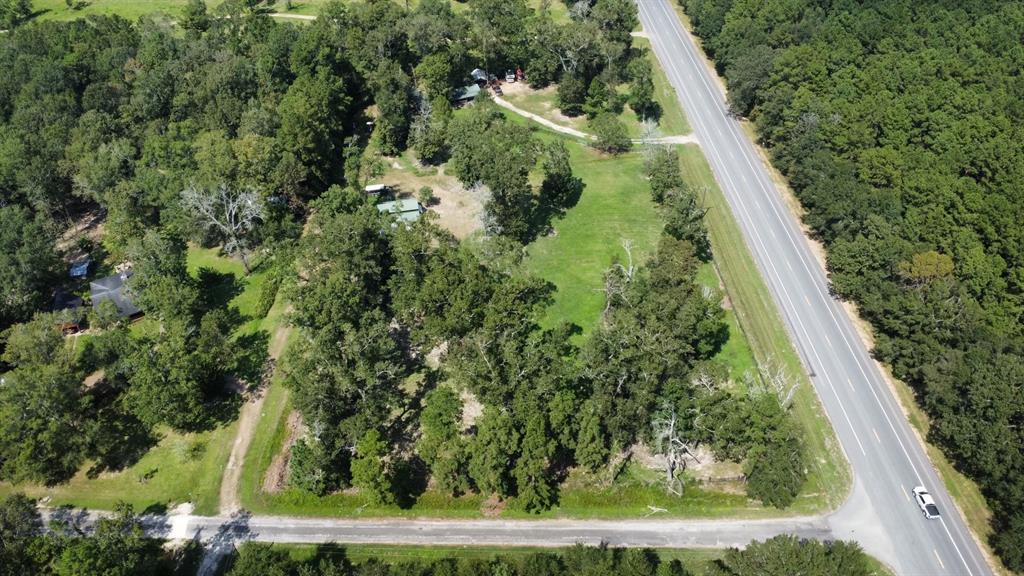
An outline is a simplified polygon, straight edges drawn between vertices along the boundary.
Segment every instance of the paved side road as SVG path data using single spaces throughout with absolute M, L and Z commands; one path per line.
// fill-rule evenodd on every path
M 735 217 L 778 306 L 852 466 L 855 478 L 852 498 L 829 521 L 838 538 L 855 538 L 870 552 L 893 566 L 898 574 L 991 574 L 991 569 L 936 474 L 917 436 L 913 433 L 879 366 L 875 363 L 842 306 L 829 296 L 828 280 L 755 147 L 736 120 L 728 114 L 723 93 L 693 39 L 683 27 L 668 0 L 637 0 L 642 25 L 684 108 Z M 915 485 L 926 485 L 936 498 L 943 515 L 941 520 L 925 520 L 908 494 Z
M 175 540 L 197 539 L 215 548 L 247 541 L 293 543 L 403 544 L 414 545 L 481 545 L 559 547 L 582 543 L 594 545 L 604 542 L 614 546 L 647 547 L 703 547 L 708 548 L 743 547 L 753 540 L 764 540 L 783 533 L 809 538 L 828 539 L 833 537 L 828 521 L 822 517 L 802 517 L 749 520 L 660 520 L 654 519 L 616 520 L 488 520 L 356 519 L 263 516 L 240 512 L 229 516 L 163 515 L 147 515 L 140 517 L 146 532 L 151 537 Z M 110 516 L 109 512 L 90 512 L 78 510 L 44 510 L 44 521 L 60 519 L 89 531 L 99 516 Z
M 744 547 L 753 540 L 765 540 L 780 534 L 825 540 L 834 538 L 829 522 L 825 517 L 802 517 L 750 520 L 669 520 L 647 519 L 623 520 L 450 520 L 313 518 L 253 515 L 243 511 L 231 515 L 205 516 L 182 514 L 140 516 L 147 536 L 172 540 L 198 540 L 207 547 L 198 574 L 204 576 L 216 574 L 218 566 L 238 545 L 247 541 L 279 543 L 395 544 L 433 546 L 485 546 L 567 547 L 577 544 L 665 548 L 711 548 Z M 61 520 L 89 533 L 98 518 L 112 513 L 61 509 L 42 509 L 44 521 Z

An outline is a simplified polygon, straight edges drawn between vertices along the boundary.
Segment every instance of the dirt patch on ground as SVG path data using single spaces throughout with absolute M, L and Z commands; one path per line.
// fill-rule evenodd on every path
M 443 167 L 423 167 L 417 166 L 407 158 L 393 158 L 388 160 L 389 168 L 385 175 L 381 178 L 381 182 L 393 188 L 399 197 L 418 197 L 420 188 L 428 187 L 432 189 L 434 200 L 426 208 L 437 216 L 438 224 L 451 232 L 458 238 L 462 239 L 483 228 L 484 201 L 479 192 L 465 188 L 454 176 L 446 174 Z
M 70 225 L 68 229 L 63 232 L 57 241 L 57 250 L 64 255 L 68 262 L 72 262 L 89 255 L 79 247 L 79 243 L 84 240 L 93 245 L 99 244 L 103 236 L 105 218 L 100 210 L 93 210 L 82 215 Z
M 428 351 L 425 357 L 425 364 L 430 368 L 436 370 L 440 368 L 442 358 L 447 354 L 448 348 L 448 342 L 446 341 Z
M 274 359 L 280 358 L 291 332 L 291 327 L 286 325 L 276 331 L 272 337 L 268 346 L 268 357 Z M 292 306 L 288 305 L 284 312 L 286 318 L 293 310 Z
M 463 403 L 462 426 L 462 430 L 467 430 L 473 427 L 483 411 L 483 406 L 479 401 L 474 394 L 464 389 L 459 396 Z
M 100 369 L 85 377 L 83 381 L 83 387 L 85 390 L 89 390 L 96 386 L 100 381 L 102 381 L 105 375 L 105 370 Z
M 699 446 L 694 452 L 694 458 L 686 458 L 685 463 L 686 467 L 685 474 L 699 483 L 717 491 L 740 494 L 745 493 L 745 476 L 742 470 L 742 463 L 716 460 L 711 450 L 703 446 Z M 634 446 L 632 457 L 635 462 L 645 468 L 663 472 L 665 468 L 665 460 L 663 456 L 654 453 L 645 445 Z
M 298 411 L 292 411 L 289 415 L 286 422 L 286 436 L 282 448 L 273 458 L 265 474 L 263 484 L 263 492 L 270 494 L 278 493 L 286 487 L 290 456 L 290 449 L 295 443 L 304 431 L 304 427 L 301 415 Z
M 260 386 L 246 392 L 246 403 L 242 406 L 238 420 L 238 429 L 221 483 L 220 494 L 220 513 L 228 515 L 241 509 L 239 486 L 243 462 L 262 412 L 266 391 L 274 365 L 282 352 L 291 329 L 286 325 L 278 328 L 272 337 L 268 352 L 268 368 L 264 372 L 264 377 Z
M 481 504 L 481 513 L 484 517 L 491 518 L 500 516 L 503 512 L 507 505 L 507 503 L 495 495 L 493 495 Z

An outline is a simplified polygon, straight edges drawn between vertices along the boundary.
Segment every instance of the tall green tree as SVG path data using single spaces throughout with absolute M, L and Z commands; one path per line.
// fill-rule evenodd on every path
M 315 75 L 301 75 L 290 85 L 279 106 L 280 126 L 277 136 L 283 148 L 294 152 L 296 156 L 322 184 L 326 184 L 338 172 L 343 133 L 347 125 L 350 113 L 351 99 L 347 93 L 342 78 L 323 70 Z
M 23 574 L 37 573 L 39 569 L 36 551 L 43 531 L 43 525 L 35 502 L 20 493 L 13 493 L 0 501 L 0 576 L 19 576 Z
M 197 312 L 200 301 L 200 294 L 195 281 L 188 273 L 186 263 L 186 244 L 180 237 L 156 230 L 152 230 L 130 245 L 129 252 L 133 266 L 127 283 L 133 303 L 162 323 L 176 320 L 189 323 Z
M 515 458 L 518 453 L 521 435 L 515 427 L 513 420 L 506 412 L 487 406 L 477 422 L 477 434 L 471 443 L 470 452 L 469 472 L 476 485 L 482 493 L 509 497 L 513 492 L 513 480 L 511 476 Z
M 97 520 L 94 534 L 87 538 L 70 537 L 64 540 L 61 552 L 53 561 L 53 572 L 60 576 L 70 576 L 82 574 L 106 574 L 116 576 L 126 576 L 143 573 L 151 573 L 156 570 L 159 557 L 159 543 L 145 538 L 141 522 L 134 513 L 130 505 L 119 503 L 112 518 L 101 518 Z
M 380 145 L 383 153 L 394 156 L 405 149 L 414 108 L 412 79 L 395 62 L 385 62 L 379 66 L 370 81 L 378 111 L 375 127 L 380 136 Z
M 25 22 L 31 18 L 33 11 L 31 0 L 4 0 L 0 5 L 0 27 L 9 30 Z
M 34 217 L 29 210 L 16 205 L 0 206 L 0 281 L 4 286 L 4 296 L 0 300 L 0 328 L 4 328 L 18 321 L 26 320 L 48 300 L 51 287 L 59 275 L 60 262 L 54 250 L 54 238 L 43 217 Z
M 388 504 L 392 500 L 391 483 L 385 467 L 384 460 L 388 453 L 388 446 L 377 429 L 369 429 L 357 444 L 355 454 L 351 463 L 352 481 L 354 486 L 360 489 L 360 493 L 370 503 L 374 505 Z
M 631 146 L 631 141 L 624 125 L 615 115 L 609 112 L 601 112 L 594 117 L 590 124 L 596 139 L 590 144 L 596 149 L 609 154 L 618 154 L 628 151 Z
M 544 414 L 538 410 L 528 420 L 521 444 L 521 452 L 516 462 L 514 473 L 517 490 L 517 502 L 525 511 L 536 512 L 546 510 L 554 504 L 556 497 L 550 470 L 550 460 L 554 454 L 555 444 L 549 437 L 549 432 Z
M 456 495 L 467 492 L 470 488 L 468 469 L 469 454 L 466 449 L 466 441 L 461 437 L 462 411 L 462 401 L 454 391 L 449 388 L 439 388 L 430 392 L 425 399 L 425 406 L 420 416 L 421 437 L 417 443 L 417 451 L 430 468 L 434 479 L 440 490 Z
M 49 364 L 20 366 L 4 375 L 4 385 L 0 387 L 0 477 L 16 483 L 27 482 L 54 484 L 67 480 L 76 472 L 83 459 L 84 439 L 84 410 L 87 401 L 81 395 L 81 376 L 65 361 Z
M 802 539 L 788 535 L 782 535 L 762 542 L 754 541 L 742 551 L 734 548 L 728 550 L 724 558 L 712 565 L 712 574 L 724 576 L 744 576 L 803 573 L 810 574 L 841 574 L 853 576 L 866 576 L 871 573 L 866 556 L 857 544 L 843 541 L 824 543 L 820 541 Z
M 608 453 L 607 440 L 604 433 L 602 423 L 593 405 L 586 405 L 582 413 L 579 436 L 576 444 L 575 459 L 577 464 L 590 470 L 595 471 L 607 461 Z

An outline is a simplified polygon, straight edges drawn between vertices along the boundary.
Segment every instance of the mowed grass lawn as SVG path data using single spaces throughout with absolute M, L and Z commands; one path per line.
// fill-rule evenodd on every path
M 642 159 L 639 152 L 613 157 L 601 154 L 579 142 L 565 139 L 572 161 L 574 173 L 583 179 L 586 186 L 578 203 L 561 219 L 554 222 L 555 234 L 538 239 L 527 247 L 526 270 L 553 283 L 558 288 L 544 322 L 548 327 L 567 321 L 580 326 L 586 334 L 597 325 L 604 307 L 603 274 L 617 260 L 625 264 L 629 261 L 622 241 L 629 240 L 634 265 L 638 266 L 646 262 L 656 249 L 663 225 L 658 209 L 650 197 L 649 185 L 643 174 Z M 725 318 L 730 330 L 730 338 L 715 359 L 728 368 L 731 378 L 740 379 L 747 370 L 756 370 L 756 362 L 733 311 L 727 306 Z M 701 268 L 698 278 L 700 284 L 720 290 L 721 285 L 714 265 L 709 263 Z M 689 149 L 680 149 L 685 156 Z
M 566 322 L 577 324 L 586 332 L 593 328 L 604 306 L 603 275 L 616 259 L 627 265 L 627 255 L 622 243 L 630 243 L 634 266 L 644 263 L 655 250 L 663 226 L 661 217 L 650 196 L 647 182 L 643 177 L 642 160 L 639 153 L 634 152 L 615 157 L 604 155 L 576 141 L 565 140 L 570 154 L 574 173 L 583 180 L 585 187 L 577 204 L 569 210 L 563 218 L 554 222 L 554 234 L 538 239 L 527 247 L 526 270 L 553 283 L 557 288 L 553 304 L 548 312 L 546 324 L 551 325 Z
M 138 462 L 124 470 L 104 473 L 91 479 L 87 473 L 88 463 L 67 483 L 52 487 L 29 485 L 14 486 L 0 482 L 0 496 L 20 490 L 35 498 L 48 498 L 51 506 L 67 504 L 93 509 L 112 509 L 117 502 L 124 501 L 133 505 L 137 511 L 167 508 L 183 502 L 192 502 L 198 514 L 216 514 L 221 479 L 235 434 L 237 424 L 230 422 L 209 431 L 183 434 L 163 427 L 156 431 L 159 441 Z M 191 247 L 188 253 L 188 269 L 196 277 L 200 269 L 205 268 L 221 274 L 221 284 L 232 284 L 228 306 L 236 307 L 244 321 L 236 331 L 236 336 L 253 335 L 266 327 L 263 322 L 273 323 L 274 318 L 263 319 L 255 318 L 257 298 L 266 273 L 258 272 L 247 278 L 240 262 L 220 256 L 217 249 L 203 249 Z M 144 320 L 135 325 L 144 325 Z

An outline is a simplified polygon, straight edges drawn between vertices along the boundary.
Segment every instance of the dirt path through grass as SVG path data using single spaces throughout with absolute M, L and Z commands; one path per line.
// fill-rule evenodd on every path
M 493 100 L 500 106 L 519 115 L 534 121 L 557 132 L 585 140 L 596 140 L 595 136 L 572 128 L 560 125 L 541 116 L 527 111 L 517 107 L 506 100 L 496 95 L 492 95 Z M 652 139 L 648 142 L 655 144 L 698 144 L 696 137 L 692 134 L 661 137 Z M 641 143 L 641 139 L 633 139 L 633 144 Z
M 245 456 L 251 443 L 256 426 L 260 419 L 269 382 L 264 382 L 256 391 L 248 393 L 248 397 L 240 412 L 237 432 L 221 483 L 219 500 L 221 516 L 228 516 L 241 510 L 241 501 L 239 495 L 239 484 Z M 286 322 L 282 322 L 274 332 L 268 347 L 268 359 L 274 365 L 284 350 L 292 327 Z

